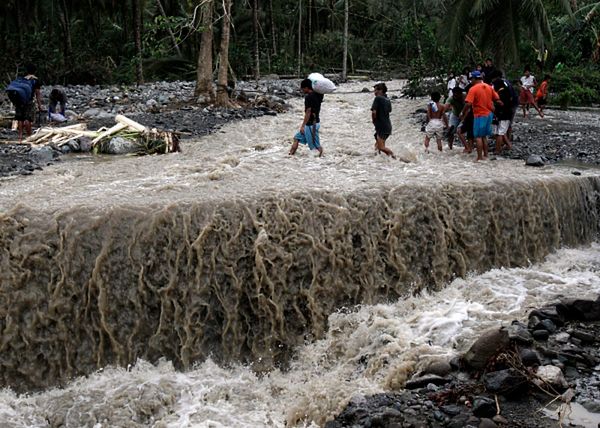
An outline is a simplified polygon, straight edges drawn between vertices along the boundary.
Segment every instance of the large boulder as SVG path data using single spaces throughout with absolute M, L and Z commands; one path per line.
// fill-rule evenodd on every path
M 126 139 L 122 137 L 113 137 L 110 141 L 106 148 L 103 152 L 107 154 L 113 154 L 117 155 L 135 153 L 139 151 L 139 144 L 136 142 L 138 141 Z
M 560 368 L 552 365 L 539 366 L 536 373 L 539 378 L 544 382 L 550 385 L 559 390 L 567 389 L 568 385 Z
M 571 320 L 600 321 L 600 298 L 596 300 L 570 299 L 566 299 L 556 306 L 558 312 L 565 318 Z
M 508 347 L 510 343 L 508 331 L 501 327 L 497 327 L 485 331 L 473 344 L 463 357 L 463 360 L 468 367 L 477 370 L 481 370 L 485 368 L 491 358 Z

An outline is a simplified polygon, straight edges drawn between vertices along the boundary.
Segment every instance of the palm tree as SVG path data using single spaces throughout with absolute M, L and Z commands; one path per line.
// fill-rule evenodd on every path
M 518 60 L 518 44 L 524 28 L 530 28 L 529 37 L 542 49 L 552 43 L 552 34 L 549 20 L 544 1 L 540 0 L 455 0 L 449 8 L 450 43 L 455 48 L 462 46 L 469 35 L 473 33 L 473 28 L 479 28 L 480 36 L 477 47 L 492 54 L 497 65 L 502 66 L 509 60 Z M 571 0 L 557 0 L 566 11 L 571 14 Z

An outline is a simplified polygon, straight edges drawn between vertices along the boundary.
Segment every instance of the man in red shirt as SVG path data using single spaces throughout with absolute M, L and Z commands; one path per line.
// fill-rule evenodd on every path
M 473 81 L 473 85 L 470 89 L 465 100 L 465 105 L 460 117 L 462 121 L 471 109 L 473 110 L 474 118 L 473 135 L 476 140 L 477 148 L 477 161 L 486 159 L 488 155 L 488 148 L 487 137 L 492 135 L 492 122 L 494 114 L 494 101 L 502 105 L 498 94 L 492 87 L 484 83 L 480 71 L 472 71 L 471 76 Z

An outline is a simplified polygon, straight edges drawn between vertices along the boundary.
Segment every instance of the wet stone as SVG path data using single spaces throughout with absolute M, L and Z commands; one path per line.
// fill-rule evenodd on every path
M 535 365 L 540 365 L 541 362 L 539 356 L 537 352 L 528 348 L 524 348 L 520 350 L 519 355 L 522 362 L 526 367 L 537 366 Z
M 527 379 L 520 373 L 516 370 L 511 368 L 494 372 L 486 373 L 484 376 L 484 384 L 488 392 L 497 393 L 508 395 L 511 395 L 519 393 L 527 389 Z
M 469 418 L 467 415 L 457 415 L 451 419 L 447 426 L 449 428 L 464 428 L 467 426 L 467 422 Z
M 530 313 L 530 317 L 535 316 L 542 320 L 549 320 L 553 322 L 557 326 L 562 326 L 564 322 L 565 318 L 556 305 L 550 305 L 539 309 L 534 310 Z
M 446 417 L 443 413 L 438 410 L 437 410 L 433 412 L 434 419 L 441 422 L 442 420 L 443 422 L 446 418 Z
M 553 340 L 558 343 L 565 344 L 569 342 L 570 336 L 569 334 L 565 332 L 561 332 L 553 336 Z
M 504 417 L 501 415 L 497 415 L 492 418 L 492 419 L 495 423 L 504 425 L 508 424 L 508 420 Z
M 416 389 L 426 387 L 430 389 L 428 385 L 430 384 L 437 385 L 443 385 L 451 380 L 437 375 L 428 374 L 423 376 L 413 378 L 406 382 L 405 388 L 410 389 Z
M 484 418 L 487 417 L 492 417 L 496 414 L 497 410 L 496 408 L 496 404 L 494 400 L 487 397 L 480 396 L 474 398 L 473 404 L 472 411 L 475 416 Z
M 514 324 L 508 327 L 508 331 L 509 339 L 512 341 L 523 344 L 530 344 L 533 342 L 533 338 L 531 334 L 528 330 L 526 326 L 519 324 Z
M 441 411 L 442 411 L 448 415 L 453 416 L 459 415 L 463 410 L 463 407 L 462 407 L 455 405 L 445 405 L 440 407 Z
M 586 331 L 576 329 L 570 331 L 571 336 L 578 339 L 583 342 L 587 342 L 590 343 L 596 342 L 596 337 L 594 334 L 586 332 Z
M 534 339 L 540 341 L 544 341 L 548 340 L 549 336 L 549 332 L 546 330 L 534 330 L 532 334 Z
M 483 369 L 487 364 L 489 359 L 508 346 L 510 342 L 508 332 L 505 328 L 493 328 L 484 332 L 472 345 L 464 356 L 465 363 L 472 368 L 478 370 Z
M 531 155 L 527 158 L 526 163 L 526 165 L 529 166 L 540 167 L 545 165 L 545 163 L 542 157 L 538 155 Z
M 479 428 L 496 428 L 497 426 L 497 425 L 492 419 L 484 418 L 480 421 Z

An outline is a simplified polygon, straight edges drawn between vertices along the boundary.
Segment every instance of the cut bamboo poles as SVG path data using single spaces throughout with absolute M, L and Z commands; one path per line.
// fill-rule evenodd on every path
M 110 128 L 102 128 L 96 131 L 88 131 L 85 124 L 77 124 L 58 128 L 52 127 L 46 127 L 38 129 L 35 134 L 28 138 L 27 142 L 37 145 L 51 145 L 59 149 L 70 142 L 83 137 L 91 139 L 91 148 L 94 153 L 110 153 L 110 143 L 113 138 L 120 137 L 128 142 L 132 153 L 139 154 L 171 153 L 179 151 L 179 140 L 177 134 L 167 131 L 162 131 L 155 129 L 151 129 L 123 115 L 117 115 L 115 118 L 116 124 Z

